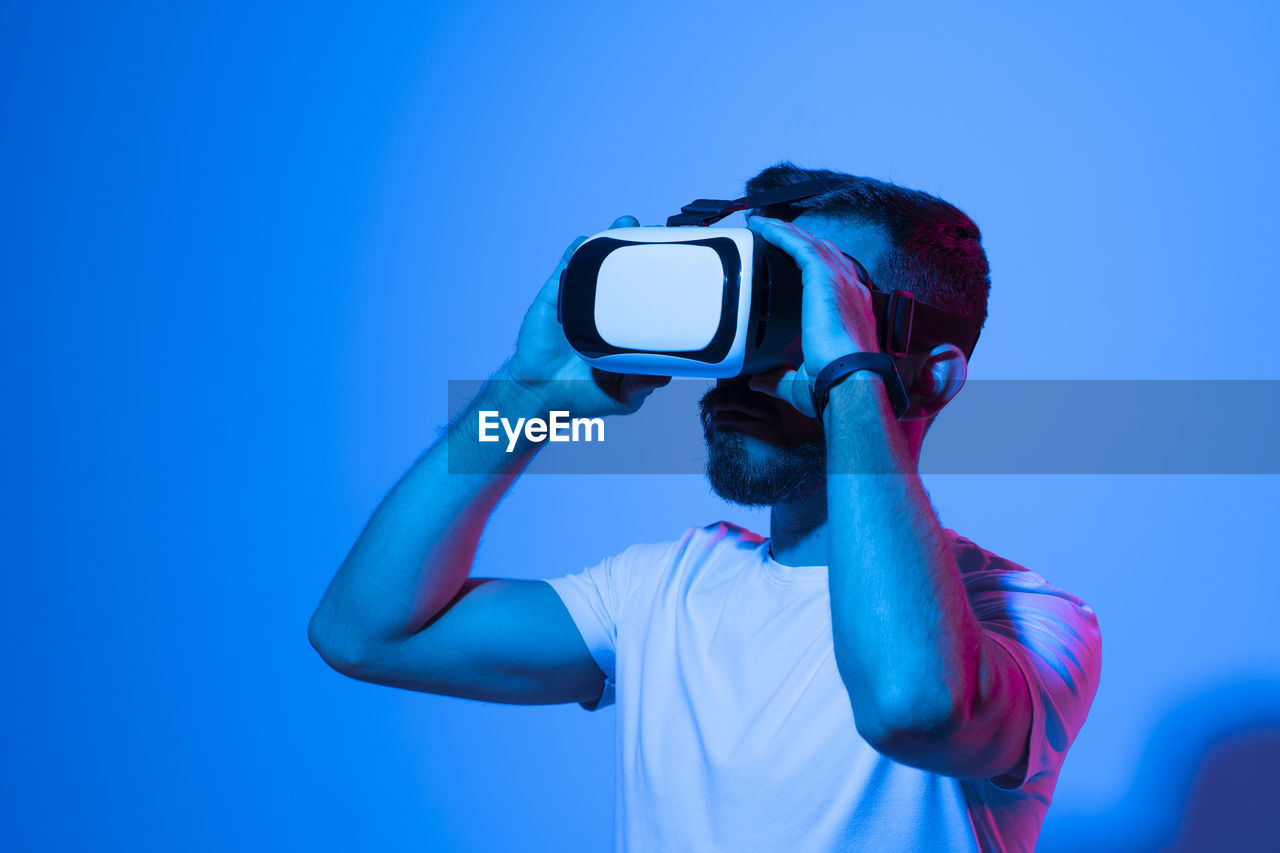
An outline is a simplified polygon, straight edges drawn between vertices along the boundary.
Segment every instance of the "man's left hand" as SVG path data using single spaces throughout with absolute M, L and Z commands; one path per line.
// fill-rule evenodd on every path
M 784 369 L 752 377 L 750 385 L 753 389 L 781 398 L 806 415 L 815 416 L 809 388 L 817 373 L 837 358 L 856 352 L 878 352 L 877 333 L 870 291 L 861 279 L 852 261 L 831 240 L 819 239 L 795 224 L 760 216 L 747 218 L 747 226 L 765 240 L 788 254 L 801 270 L 803 285 L 802 316 L 802 338 L 803 364 L 794 369 Z

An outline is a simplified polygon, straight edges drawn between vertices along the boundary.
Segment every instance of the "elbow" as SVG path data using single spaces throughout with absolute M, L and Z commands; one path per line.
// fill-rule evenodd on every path
M 334 633 L 320 617 L 319 611 L 312 617 L 308 625 L 308 641 L 312 647 L 326 663 L 336 670 L 341 671 L 350 663 L 350 656 L 347 650 L 340 649 L 334 638 Z
M 311 645 L 324 661 L 333 669 L 345 675 L 357 677 L 368 668 L 369 655 L 365 645 L 352 636 L 349 632 L 323 618 L 318 609 L 311 619 L 308 626 L 308 639 Z
M 877 751 L 900 762 L 911 764 L 914 758 L 942 749 L 966 728 L 973 716 L 978 696 L 980 665 L 972 672 L 962 664 L 954 666 L 923 665 L 884 667 L 874 669 L 847 667 L 841 668 L 841 675 L 851 702 L 857 733 Z
M 930 753 L 941 743 L 946 743 L 958 726 L 957 705 L 946 690 L 925 691 L 913 689 L 909 691 L 886 691 L 865 701 L 854 703 L 855 723 L 859 735 L 878 752 L 892 758 L 909 762 L 913 756 Z

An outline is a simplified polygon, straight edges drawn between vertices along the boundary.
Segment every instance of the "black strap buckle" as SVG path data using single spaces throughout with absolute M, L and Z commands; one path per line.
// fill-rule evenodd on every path
M 742 200 L 697 199 L 692 202 L 683 206 L 680 214 L 669 217 L 666 225 L 671 226 L 685 225 L 707 226 L 722 219 L 739 210 L 747 209 L 750 205 L 742 203 Z
M 914 316 L 914 298 L 909 292 L 901 290 L 893 290 L 889 297 L 886 317 L 882 329 L 884 339 L 881 343 L 881 350 L 892 355 L 904 356 L 909 352 L 912 327 Z
M 880 351 L 894 356 L 906 356 L 910 351 L 912 332 L 916 303 L 914 297 L 908 291 L 898 290 L 887 292 L 874 289 L 871 289 L 873 312 L 876 316 Z
M 815 178 L 732 200 L 706 199 L 697 199 L 681 208 L 681 213 L 668 218 L 666 226 L 709 226 L 737 211 L 796 201 L 839 189 L 845 185 L 845 180 L 830 178 Z

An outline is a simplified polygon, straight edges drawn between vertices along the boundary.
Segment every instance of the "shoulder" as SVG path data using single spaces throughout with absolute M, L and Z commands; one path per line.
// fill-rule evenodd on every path
M 672 539 L 635 543 L 605 560 L 605 564 L 611 563 L 616 568 L 654 568 L 704 558 L 710 555 L 725 556 L 740 552 L 743 556 L 757 552 L 766 540 L 756 533 L 727 521 L 718 521 L 706 525 L 691 527 Z
M 765 542 L 765 538 L 745 528 L 727 521 L 719 521 L 688 528 L 681 534 L 671 540 L 651 543 L 636 543 L 622 553 L 637 562 L 676 564 L 681 563 L 700 562 L 713 555 L 717 557 L 747 556 L 757 553 Z
M 703 526 L 690 528 L 685 534 L 684 540 L 690 549 L 713 550 L 732 550 L 753 551 L 757 549 L 766 541 L 764 537 L 738 525 L 727 521 L 717 521 Z
M 1020 564 L 986 550 L 952 530 L 948 529 L 944 533 L 951 538 L 953 552 L 967 591 L 971 598 L 985 594 L 1012 593 L 1023 593 L 1050 596 L 1072 606 L 1092 612 L 1088 605 L 1077 596 L 1052 584 L 1041 575 Z
M 1042 576 L 1012 561 L 989 552 L 948 529 L 972 611 L 989 634 L 1008 639 L 1007 647 L 1023 647 L 1044 661 L 1054 662 L 1064 671 L 1066 662 L 1079 671 L 1077 679 L 1096 685 L 1100 667 L 1101 637 L 1097 617 L 1092 607 L 1076 595 L 1050 583 Z
M 680 579 L 687 581 L 691 579 L 738 569 L 756 558 L 767 539 L 747 529 L 727 521 L 719 521 L 688 528 L 679 536 L 667 541 L 634 544 L 616 557 L 616 567 L 631 576 L 633 588 L 647 581 L 658 582 Z

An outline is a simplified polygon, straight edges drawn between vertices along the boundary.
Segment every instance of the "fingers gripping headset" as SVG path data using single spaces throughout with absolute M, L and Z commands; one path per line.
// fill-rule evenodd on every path
M 557 314 L 568 343 L 581 358 L 599 369 L 619 373 L 717 378 L 754 374 L 800 364 L 802 275 L 791 257 L 746 228 L 712 226 L 733 212 L 801 200 L 842 188 L 841 180 L 821 177 L 732 200 L 698 199 L 667 220 L 667 227 L 618 228 L 591 236 L 577 248 L 561 275 Z M 818 374 L 814 383 L 815 409 L 820 418 L 830 387 L 857 369 L 871 369 L 884 376 L 896 416 L 901 417 L 910 406 L 892 357 L 927 351 L 940 344 L 950 342 L 970 357 L 981 329 L 956 314 L 919 301 L 903 289 L 886 292 L 877 288 L 861 263 L 852 259 L 863 282 L 870 287 L 881 353 L 857 353 L 838 359 Z

